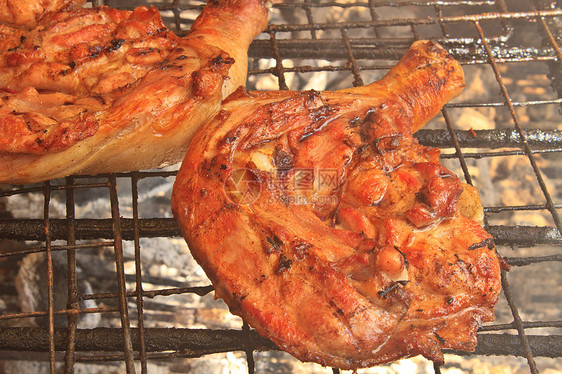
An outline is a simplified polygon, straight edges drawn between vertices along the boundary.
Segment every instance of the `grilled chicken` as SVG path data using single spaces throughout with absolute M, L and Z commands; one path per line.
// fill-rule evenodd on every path
M 68 10 L 80 8 L 87 0 L 0 0 L 0 23 L 7 24 L 12 26 L 31 27 L 35 27 L 40 19 L 48 12 L 55 12 L 63 10 Z
M 0 134 L 0 183 L 31 183 L 73 174 L 92 174 L 156 168 L 179 162 L 183 158 L 188 142 L 196 129 L 217 112 L 223 98 L 246 82 L 247 49 L 253 38 L 267 26 L 267 10 L 261 0 L 216 0 L 209 3 L 196 20 L 187 36 L 179 37 L 166 28 L 155 7 L 140 7 L 131 12 L 104 7 L 46 14 L 37 28 L 30 31 L 4 27 L 0 42 Z
M 370 85 L 333 92 L 246 92 L 243 88 L 226 99 L 219 114 L 199 130 L 189 148 L 174 185 L 171 207 L 191 251 L 214 285 L 217 297 L 222 297 L 234 312 L 283 349 L 301 360 L 347 369 L 365 367 L 419 354 L 438 362 L 443 362 L 442 348 L 472 350 L 476 343 L 476 330 L 481 322 L 494 320 L 493 310 L 500 290 L 500 265 L 492 238 L 479 223 L 483 214 L 477 191 L 465 184 L 439 163 L 439 150 L 421 146 L 411 134 L 439 112 L 442 105 L 460 93 L 465 84 L 461 66 L 436 43 L 421 41 L 414 43 L 399 63 L 381 80 Z

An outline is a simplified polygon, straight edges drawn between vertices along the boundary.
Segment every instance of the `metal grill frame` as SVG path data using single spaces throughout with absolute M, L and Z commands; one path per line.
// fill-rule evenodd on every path
M 395 1 L 360 0 L 353 2 L 303 0 L 273 5 L 277 9 L 304 11 L 307 22 L 302 24 L 271 24 L 265 33 L 250 48 L 250 76 L 274 75 L 280 89 L 289 89 L 285 74 L 321 71 L 344 71 L 352 73 L 353 85 L 363 85 L 361 71 L 387 69 L 398 60 L 409 45 L 420 37 L 419 27 L 437 24 L 442 34 L 434 39 L 443 45 L 464 65 L 487 65 L 492 69 L 501 95 L 497 102 L 465 103 L 459 102 L 447 104 L 441 113 L 447 128 L 436 130 L 421 130 L 416 135 L 423 145 L 452 149 L 442 157 L 458 159 L 467 183 L 473 183 L 466 160 L 472 158 L 521 155 L 527 158 L 544 197 L 544 204 L 485 207 L 486 216 L 508 211 L 548 211 L 554 223 L 553 227 L 509 226 L 486 225 L 497 245 L 510 247 L 547 245 L 562 248 L 562 224 L 559 213 L 562 206 L 552 195 L 537 164 L 537 154 L 562 152 L 562 132 L 558 130 L 527 129 L 518 116 L 516 108 L 539 105 L 561 106 L 562 102 L 562 53 L 560 49 L 562 11 L 537 0 L 535 10 L 511 13 L 503 0 Z M 49 303 L 46 311 L 0 315 L 0 320 L 48 317 L 48 328 L 20 327 L 7 328 L 0 330 L 0 358 L 4 352 L 45 352 L 52 374 L 56 369 L 56 363 L 64 361 L 65 372 L 72 373 L 76 362 L 123 361 L 129 374 L 135 372 L 135 362 L 140 362 L 140 372 L 147 373 L 149 360 L 183 357 L 200 357 L 207 354 L 234 351 L 246 352 L 248 372 L 255 373 L 254 352 L 277 349 L 274 344 L 258 335 L 246 324 L 239 330 L 162 329 L 145 327 L 143 312 L 145 299 L 157 296 L 191 293 L 202 296 L 212 292 L 213 286 L 164 288 L 150 291 L 144 290 L 140 238 L 161 237 L 178 238 L 181 234 L 174 220 L 167 218 L 139 218 L 139 181 L 146 178 L 174 177 L 175 171 L 142 171 L 98 176 L 101 181 L 92 183 L 82 176 L 71 176 L 57 183 L 49 182 L 31 186 L 14 186 L 11 190 L 0 193 L 0 197 L 32 193 L 43 194 L 43 219 L 0 219 L 0 239 L 39 242 L 37 246 L 9 251 L 1 250 L 0 259 L 36 252 L 46 252 Z M 502 272 L 502 288 L 513 317 L 512 323 L 485 325 L 479 330 L 476 352 L 451 352 L 460 355 L 504 355 L 525 357 L 530 373 L 538 373 L 535 357 L 560 357 L 562 353 L 562 335 L 538 335 L 531 333 L 534 328 L 562 328 L 562 320 L 525 321 L 520 315 L 507 274 Z M 499 63 L 541 62 L 549 64 L 552 84 L 559 97 L 551 100 L 519 101 L 513 100 L 502 75 Z M 79 294 L 77 286 L 76 258 L 81 248 L 110 247 L 114 250 L 116 293 Z M 469 131 L 456 130 L 449 114 L 451 110 L 473 107 L 504 107 L 511 117 L 512 129 Z M 75 215 L 75 190 L 106 189 L 110 203 L 111 219 L 77 219 Z M 54 300 L 52 255 L 54 251 L 66 251 L 68 264 L 68 304 L 65 310 L 54 310 Z M 324 7 L 348 8 L 353 6 L 368 9 L 372 19 L 357 22 L 315 23 L 314 9 Z M 511 21 L 533 21 L 542 40 L 542 46 L 533 50 L 507 48 L 507 43 L 513 32 Z M 183 34 L 190 22 L 182 19 L 182 10 L 202 10 L 202 2 L 161 1 L 154 5 L 164 13 L 174 15 L 167 20 L 179 35 Z M 86 313 L 118 313 L 121 327 L 83 330 L 77 328 L 78 316 Z M 434 9 L 435 17 L 380 19 L 377 11 L 382 7 L 418 6 Z M 135 252 L 135 290 L 127 291 L 122 242 L 126 240 L 133 240 Z M 121 218 L 117 190 L 117 179 L 130 180 L 133 218 Z M 545 262 L 561 263 L 561 253 L 547 256 L 503 257 L 513 267 Z M 53 191 L 64 191 L 66 198 L 66 219 L 56 219 L 49 216 L 49 205 Z M 286 67 L 285 60 L 300 58 L 322 58 L 331 61 L 346 61 L 344 65 Z M 447 16 L 447 7 L 488 7 L 486 12 L 464 15 Z M 88 300 L 117 300 L 117 305 L 86 309 L 80 308 L 79 301 Z M 404 37 L 385 37 L 385 27 L 410 27 L 411 35 Z M 454 37 L 450 33 L 459 23 L 473 28 L 473 37 Z M 356 38 L 349 35 L 352 30 L 365 28 L 373 29 L 373 38 Z M 134 298 L 137 309 L 136 327 L 132 328 L 127 303 Z M 57 329 L 54 324 L 55 314 L 68 316 L 68 329 Z M 332 29 L 341 35 L 335 39 L 321 39 L 316 33 Z M 282 33 L 310 33 L 308 39 L 282 38 Z M 500 32 L 489 35 L 482 23 L 498 23 Z M 259 59 L 274 60 L 273 68 L 257 69 Z M 470 148 L 488 148 L 489 152 L 471 153 L 463 150 Z M 364 65 L 365 60 L 376 61 L 381 65 Z M 66 241 L 63 245 L 52 243 L 60 240 Z M 435 372 L 440 373 L 440 366 L 434 365 Z M 94 1 L 92 5 L 102 5 L 102 1 Z

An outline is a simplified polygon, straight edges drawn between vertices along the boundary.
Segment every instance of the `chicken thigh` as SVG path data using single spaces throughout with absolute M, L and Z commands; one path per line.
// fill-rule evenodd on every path
M 463 183 L 439 163 L 439 150 L 421 146 L 412 134 L 438 113 L 444 104 L 462 91 L 465 79 L 460 65 L 439 44 L 419 40 L 383 79 L 369 85 L 333 92 L 306 91 L 250 92 L 240 89 L 226 100 L 217 116 L 197 132 L 176 178 L 171 207 L 193 255 L 213 283 L 217 297 L 223 298 L 234 314 L 238 314 L 256 330 L 299 359 L 345 369 L 365 367 L 420 354 L 439 363 L 443 361 L 442 349 L 474 350 L 477 329 L 482 321 L 491 321 L 500 288 L 500 262 L 491 236 L 481 227 L 482 209 L 476 189 Z

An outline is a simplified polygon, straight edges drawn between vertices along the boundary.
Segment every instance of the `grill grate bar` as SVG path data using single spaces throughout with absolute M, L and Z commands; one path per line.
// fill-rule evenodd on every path
M 496 239 L 507 245 L 521 243 L 525 245 L 529 243 L 542 244 L 551 244 L 556 245 L 562 243 L 562 237 L 555 228 L 527 226 L 492 226 L 487 229 Z M 140 237 L 152 238 L 157 237 L 181 237 L 181 231 L 173 218 L 148 218 L 138 220 L 139 233 Z M 76 239 L 81 240 L 87 240 L 93 238 L 107 238 L 112 237 L 112 225 L 113 221 L 104 219 L 76 219 Z M 18 224 L 18 236 L 24 240 L 44 240 L 44 234 L 40 230 L 40 220 L 21 219 L 14 222 Z M 120 221 L 122 240 L 134 240 L 133 220 L 121 217 Z M 65 219 L 51 219 L 52 232 L 51 236 L 53 240 L 65 238 L 63 229 L 67 224 Z M 527 209 L 548 209 L 548 206 L 526 205 L 515 207 L 492 207 L 489 211 L 516 209 L 520 210 Z M 9 240 L 14 237 L 5 233 L 12 227 L 0 221 L 0 230 Z M 37 247 L 32 251 L 44 251 L 46 247 Z M 88 248 L 87 244 L 75 248 Z M 21 252 L 13 251 L 8 254 L 13 255 Z M 62 246 L 56 249 L 63 250 Z M 23 253 L 29 253 L 25 249 Z M 559 205 L 554 205 L 555 209 Z
M 48 181 L 43 184 L 44 206 L 44 210 L 43 214 L 44 218 L 45 243 L 46 249 L 47 275 L 48 309 L 47 313 L 48 319 L 48 329 L 49 351 L 49 365 L 51 373 L 54 373 L 55 367 L 54 319 L 54 288 L 53 265 L 50 231 L 49 210 L 49 206 L 51 197 L 50 182 Z
M 434 7 L 437 15 L 438 23 L 444 37 L 448 39 L 450 38 L 450 33 L 449 33 L 447 24 L 442 21 L 443 16 L 443 12 L 439 4 L 435 4 Z
M 250 374 L 254 374 L 255 372 L 255 362 L 254 358 L 252 345 L 251 340 L 252 340 L 252 336 L 250 332 L 250 326 L 244 321 L 243 323 L 242 330 L 246 335 L 244 341 L 247 343 L 248 347 L 245 351 L 248 365 L 248 373 Z
M 560 26 L 560 22 L 559 18 L 548 19 L 544 17 L 538 17 L 541 26 L 546 35 L 545 42 L 551 45 L 554 50 L 558 60 L 550 62 L 550 66 L 552 85 L 558 93 L 558 96 L 562 96 L 562 52 L 554 35 L 551 29 L 554 29 L 559 40 L 562 35 L 562 29 Z
M 360 75 L 358 65 L 353 54 L 352 48 L 350 43 L 346 29 L 342 29 L 341 32 L 347 55 L 348 64 L 350 65 L 353 76 L 353 86 L 360 86 L 365 85 Z
M 558 262 L 562 262 L 562 255 L 552 255 L 548 256 L 528 256 L 523 258 L 505 257 L 503 258 L 506 263 L 511 266 L 524 266 L 536 263 L 547 262 L 557 261 Z
M 414 38 L 414 40 L 420 40 L 421 38 L 418 32 L 418 30 L 415 24 L 411 24 L 410 27 L 411 30 Z
M 273 70 L 273 74 L 278 78 L 278 83 L 280 90 L 288 90 L 287 84 L 285 80 L 285 71 L 280 53 L 279 52 L 278 42 L 277 41 L 275 32 L 269 31 L 270 38 L 269 41 L 269 45 L 276 63 L 276 64 Z
M 450 103 L 444 106 L 447 108 L 453 108 L 476 107 L 502 107 L 506 105 L 505 102 L 483 102 L 481 103 Z M 523 107 L 540 105 L 555 104 L 562 104 L 562 99 L 558 99 L 546 100 L 539 100 L 517 101 L 512 101 L 512 105 L 515 107 Z M 523 131 L 529 131 L 529 129 L 523 129 Z
M 370 15 L 372 20 L 375 21 L 379 20 L 380 18 L 376 11 L 376 5 L 375 0 L 368 0 L 369 9 Z M 373 29 L 376 38 L 380 38 L 381 36 L 380 31 L 379 33 L 379 28 L 375 26 Z
M 125 356 L 126 368 L 128 374 L 135 373 L 133 353 L 128 312 L 126 282 L 125 277 L 122 238 L 121 222 L 119 214 L 119 208 L 116 177 L 115 175 L 110 175 L 109 180 L 109 190 L 112 219 L 112 235 L 115 241 L 114 250 L 118 291 L 119 310 L 121 319 L 121 325 L 123 341 L 123 351 Z
M 146 352 L 146 347 L 144 329 L 144 304 L 143 295 L 144 291 L 142 285 L 142 272 L 140 246 L 139 220 L 138 203 L 138 182 L 139 180 L 138 173 L 133 172 L 131 176 L 132 198 L 133 222 L 134 247 L 135 265 L 135 280 L 136 286 L 135 291 L 137 311 L 137 320 L 139 331 L 139 358 L 141 362 L 141 373 L 146 374 L 148 371 L 148 366 Z
M 168 288 L 148 291 L 142 290 L 142 297 L 152 298 L 156 296 L 166 296 L 180 294 L 191 293 L 195 294 L 199 296 L 203 296 L 213 291 L 214 290 L 213 286 L 182 287 Z M 119 295 L 116 293 L 97 293 L 95 294 L 85 294 L 81 296 L 81 300 L 106 299 L 111 298 L 115 298 Z M 137 296 L 137 292 L 127 292 L 127 297 L 132 297 Z
M 458 141 L 458 146 L 464 148 L 486 148 L 490 149 L 511 148 L 521 148 L 521 140 L 519 132 L 515 130 L 502 129 L 498 130 L 454 130 L 447 132 L 440 130 L 420 130 L 415 135 L 422 145 L 438 147 L 445 149 L 454 146 L 458 150 L 453 140 L 455 137 Z M 527 143 L 535 150 L 549 150 L 558 148 L 562 148 L 562 131 L 554 130 L 531 130 L 523 130 Z
M 68 275 L 67 290 L 68 299 L 67 304 L 67 309 L 79 309 L 76 263 L 76 249 L 70 248 L 67 251 L 67 273 Z M 78 314 L 68 314 L 68 327 L 69 335 L 65 353 L 65 373 L 70 374 L 74 372 L 75 354 L 75 347 L 76 331 L 78 323 Z M 75 226 L 75 200 L 74 189 L 68 188 L 66 191 L 66 210 L 67 228 L 68 234 L 66 243 L 70 246 L 76 245 Z M 66 184 L 70 186 L 74 184 L 74 177 L 66 177 Z
M 254 351 L 279 350 L 271 341 L 262 337 L 253 330 L 246 331 L 240 330 L 183 329 L 173 328 L 147 328 L 145 332 L 147 344 L 147 357 L 199 357 L 207 354 L 234 351 L 244 352 L 249 348 Z M 86 330 L 78 329 L 76 347 L 78 352 L 98 352 L 96 356 L 78 356 L 76 361 L 93 360 L 97 361 L 112 360 L 120 360 L 124 359 L 124 354 L 116 355 L 110 352 L 122 351 L 122 334 L 119 328 L 96 328 Z M 44 329 L 27 327 L 6 328 L 0 336 L 0 349 L 8 351 L 48 351 L 48 336 Z M 519 335 L 479 333 L 477 346 L 475 352 L 466 352 L 449 350 L 445 352 L 463 355 L 515 355 L 524 357 L 525 353 L 521 348 Z M 557 335 L 528 335 L 529 350 L 537 357 L 558 357 L 559 353 L 562 348 L 562 339 Z M 65 345 L 67 337 L 65 329 L 56 329 L 54 336 L 57 349 L 62 349 Z M 138 341 L 139 330 L 132 327 L 131 332 L 134 341 Z M 107 355 L 99 354 L 107 351 Z M 139 348 L 135 343 L 134 348 Z
M 68 185 L 50 185 L 50 192 L 54 191 L 63 190 L 71 188 L 75 189 L 80 188 L 86 189 L 100 187 L 106 188 L 108 183 L 96 183 L 94 184 Z M 5 197 L 20 194 L 36 192 L 41 192 L 45 189 L 42 185 L 34 187 L 22 188 L 16 188 L 12 190 L 7 191 L 3 191 L 0 193 L 0 197 Z M 79 178 L 80 176 L 74 176 L 75 178 Z M 87 176 L 82 176 L 83 178 Z
M 524 206 L 516 206 L 494 207 L 487 207 L 484 209 L 485 213 L 497 213 L 507 211 L 521 211 L 536 210 L 540 210 L 547 209 L 546 205 L 526 205 Z M 558 209 L 562 208 L 562 204 L 556 204 L 554 208 Z
M 552 46 L 556 53 L 557 58 L 559 62 L 562 61 L 562 52 L 557 43 L 555 38 L 547 24 L 545 20 L 545 17 L 536 17 L 543 28 L 548 38 L 548 40 L 551 46 Z
M 478 338 L 481 342 L 475 352 L 449 351 L 445 352 L 464 356 L 477 354 L 480 355 L 495 355 L 500 354 L 510 356 L 523 356 L 521 349 L 517 342 L 518 337 L 506 334 L 479 334 Z M 559 340 L 562 336 L 553 336 L 529 335 L 528 338 L 532 351 L 542 353 L 534 356 L 557 358 L 561 347 Z M 217 353 L 221 352 L 204 352 L 200 349 L 199 353 L 194 353 L 188 350 L 179 350 L 168 352 L 147 352 L 148 359 L 158 360 L 174 358 L 193 358 L 200 357 L 206 354 Z M 92 362 L 115 361 L 121 361 L 125 358 L 123 354 L 110 354 L 88 353 L 84 352 L 77 356 L 77 362 Z M 4 358 L 11 359 L 15 357 L 20 359 L 29 358 L 29 353 L 24 356 L 14 354 L 14 352 L 0 352 L 0 358 Z M 33 358 L 39 360 L 43 360 L 41 352 L 36 351 Z M 487 351 L 487 347 L 497 347 L 499 343 L 500 348 L 496 348 L 496 352 L 491 353 Z M 26 330 L 16 332 L 30 335 L 35 338 L 38 336 L 34 334 L 29 334 Z M 276 348 L 261 347 L 261 350 L 275 350 Z M 15 332 L 8 332 L 10 337 Z M 340 372 L 335 367 L 333 372 Z M 138 359 L 137 354 L 134 358 Z
M 440 365 L 435 362 L 433 362 L 433 364 L 434 374 L 441 374 Z
M 339 47 L 343 44 L 343 40 L 328 40 L 318 39 L 313 41 L 298 39 L 277 39 L 278 51 L 286 58 L 303 58 L 333 60 L 340 60 L 346 57 L 346 50 Z M 410 45 L 416 38 L 414 33 L 414 37 L 402 39 L 349 38 L 349 42 L 354 50 L 355 59 L 371 60 L 394 61 L 400 58 Z M 497 47 L 493 50 L 497 62 L 524 62 L 557 61 L 557 57 L 546 47 L 530 49 L 517 47 Z M 448 39 L 430 38 L 438 42 L 449 50 L 450 54 L 462 63 L 468 65 L 484 65 L 488 63 L 486 59 L 486 51 L 475 40 L 468 43 L 452 42 Z M 252 43 L 249 53 L 250 57 L 274 58 L 269 42 L 265 40 L 257 40 Z M 321 70 L 332 71 L 333 66 L 322 67 Z M 361 66 L 362 69 L 377 69 L 380 67 Z M 256 73 L 269 73 L 271 70 L 261 70 Z
M 324 30 L 343 29 L 366 28 L 389 26 L 410 26 L 411 24 L 420 25 L 429 25 L 442 23 L 446 24 L 453 23 L 460 23 L 496 20 L 502 21 L 534 18 L 541 17 L 554 17 L 562 15 L 562 9 L 553 9 L 549 10 L 538 10 L 522 12 L 508 12 L 504 13 L 494 12 L 479 14 L 458 16 L 436 17 L 382 19 L 366 21 L 330 23 L 302 24 L 271 24 L 267 29 L 274 32 L 306 31 L 315 30 Z M 450 42 L 458 41 L 460 44 L 466 45 L 477 41 L 471 38 L 456 39 L 452 38 L 444 38 Z M 494 40 L 497 38 L 489 38 L 485 40 Z
M 486 157 L 510 156 L 519 155 L 526 155 L 525 151 L 517 150 L 510 150 L 512 151 L 492 152 L 482 152 L 474 153 L 464 152 L 463 154 L 465 158 L 469 158 L 480 159 Z M 540 150 L 532 151 L 533 154 L 548 153 L 557 153 L 562 152 L 562 148 L 560 149 L 556 149 Z M 447 158 L 454 158 L 455 155 L 444 154 L 440 157 L 444 159 Z
M 181 23 L 180 8 L 178 2 L 178 0 L 173 0 L 173 2 L 169 10 L 171 10 L 173 12 L 175 27 L 176 30 L 181 30 Z
M 76 314 L 99 313 L 117 312 L 120 310 L 116 307 L 98 307 L 94 308 L 68 309 L 61 310 L 57 310 L 53 311 L 53 315 L 69 315 Z M 49 316 L 49 311 L 38 311 L 34 312 L 12 313 L 10 314 L 0 315 L 0 320 L 18 319 Z
M 466 183 L 473 185 L 472 177 L 471 176 L 465 159 L 460 146 L 460 143 L 454 130 L 446 108 L 443 108 L 441 111 L 447 127 L 449 135 L 454 145 L 455 151 L 455 156 L 457 156 L 460 162 L 463 173 L 465 177 Z
M 504 270 L 502 270 L 501 273 L 502 289 L 507 301 L 514 319 L 513 323 L 518 333 L 524 353 L 530 368 L 531 374 L 537 374 L 538 372 L 530 346 L 529 342 L 526 335 L 525 328 L 520 317 L 518 310 L 514 303 L 512 294 L 510 286 L 508 282 L 506 274 Z
M 310 4 L 310 0 L 305 0 L 305 2 L 302 7 L 304 9 L 308 23 L 314 23 L 313 17 Z M 311 30 L 310 32 L 312 40 L 316 40 L 317 38 L 316 30 Z
M 95 248 L 112 247 L 114 244 L 112 240 L 107 242 L 91 243 L 85 244 L 67 245 L 69 246 L 61 245 L 50 245 L 51 251 L 63 251 L 69 249 L 73 250 L 80 249 L 91 248 Z M 8 250 L 0 252 L 0 258 L 4 258 L 16 255 L 24 255 L 33 253 L 46 252 L 46 246 L 36 246 L 38 247 L 33 247 L 14 250 Z
M 438 5 L 443 6 L 455 6 L 460 5 L 475 6 L 494 5 L 497 3 L 493 0 L 484 0 L 480 1 L 462 0 L 447 1 L 435 0 L 430 0 L 426 1 L 402 1 L 398 2 L 392 1 L 376 1 L 376 7 L 393 7 L 414 6 L 434 6 Z M 374 3 L 371 1 L 366 2 L 366 1 L 340 2 L 334 1 L 324 1 L 321 3 L 307 3 L 308 6 L 313 7 L 334 7 L 347 8 L 361 6 L 365 7 L 369 5 L 370 6 L 375 7 Z M 305 4 L 296 1 L 291 3 L 285 3 L 275 4 L 276 8 L 282 9 L 283 8 L 288 8 L 301 7 Z
M 522 326 L 526 329 L 531 328 L 543 328 L 562 327 L 562 321 L 534 321 L 530 322 L 522 322 Z M 482 326 L 479 329 L 479 331 L 499 331 L 503 330 L 516 329 L 516 326 L 514 322 L 507 324 L 501 324 Z

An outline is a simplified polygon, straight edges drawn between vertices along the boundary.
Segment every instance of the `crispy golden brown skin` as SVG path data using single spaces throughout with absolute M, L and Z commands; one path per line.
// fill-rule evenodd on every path
M 18 27 L 35 27 L 40 19 L 49 12 L 53 12 L 76 9 L 80 8 L 87 0 L 0 0 L 0 23 Z
M 484 321 L 491 321 L 500 286 L 499 262 L 491 236 L 472 218 L 481 219 L 481 207 L 476 190 L 463 184 L 439 163 L 439 150 L 421 146 L 411 135 L 439 111 L 443 104 L 460 93 L 465 83 L 461 66 L 434 42 L 415 42 L 401 61 L 378 83 L 337 92 L 238 92 L 228 97 L 218 115 L 199 130 L 190 146 L 173 188 L 172 208 L 191 251 L 216 288 L 216 296 L 224 299 L 231 309 L 262 334 L 299 359 L 346 369 L 365 367 L 419 354 L 441 363 L 443 348 L 470 350 L 475 347 L 477 326 Z
M 216 113 L 224 97 L 246 82 L 247 49 L 253 38 L 267 26 L 267 10 L 261 0 L 219 0 L 208 3 L 186 37 L 180 38 L 165 27 L 156 8 L 140 7 L 131 12 L 104 7 L 46 14 L 35 29 L 28 31 L 4 27 L 0 36 L 0 132 L 0 183 L 29 183 L 75 174 L 92 174 L 156 168 L 181 161 L 191 136 L 198 127 Z

